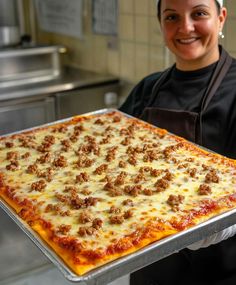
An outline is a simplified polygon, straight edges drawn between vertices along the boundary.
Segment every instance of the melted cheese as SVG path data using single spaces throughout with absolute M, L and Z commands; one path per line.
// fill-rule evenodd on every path
M 61 141 L 73 135 L 75 125 L 69 124 L 66 133 L 52 132 L 52 127 L 37 130 L 32 134 L 36 137 L 33 140 L 37 146 L 41 145 L 47 135 L 55 136 L 55 141 L 50 148 L 51 161 L 41 164 L 36 162 L 43 154 L 35 149 L 22 147 L 18 138 L 22 135 L 0 139 L 0 171 L 4 176 L 5 184 L 14 188 L 14 194 L 21 201 L 26 198 L 37 206 L 41 217 L 52 224 L 55 231 L 62 225 L 71 225 L 70 230 L 66 233 L 57 232 L 58 236 L 67 236 L 74 237 L 88 249 L 95 250 L 104 250 L 111 244 L 141 228 L 145 228 L 150 221 L 162 220 L 168 222 L 177 216 L 180 220 L 185 211 L 195 210 L 205 198 L 216 200 L 233 193 L 236 185 L 235 172 L 235 165 L 231 163 L 221 163 L 221 157 L 216 157 L 213 164 L 213 156 L 204 154 L 193 147 L 189 148 L 183 147 L 176 148 L 169 158 L 163 157 L 163 151 L 168 147 L 177 145 L 180 139 L 168 134 L 160 138 L 156 130 L 138 123 L 132 135 L 128 146 L 121 143 L 126 136 L 119 133 L 121 129 L 127 130 L 134 121 L 121 115 L 121 122 L 113 123 L 114 116 L 100 115 L 102 116 L 89 117 L 82 122 L 84 129 L 80 134 L 76 142 L 70 142 L 71 146 L 67 151 L 62 151 Z M 137 183 L 144 189 L 149 189 L 155 191 L 149 196 L 142 192 L 134 197 L 126 193 L 113 197 L 103 188 L 107 182 L 103 180 L 107 174 L 113 181 L 124 170 L 127 174 L 124 184 L 116 187 L 123 189 L 127 186 L 135 186 L 134 179 L 139 173 L 141 166 L 164 171 L 157 177 L 151 176 L 150 172 L 145 172 L 145 179 Z M 46 181 L 46 188 L 40 192 L 31 189 L 31 184 L 42 179 L 35 174 L 30 174 L 26 171 L 29 166 L 36 163 L 39 170 L 45 171 L 59 155 L 63 155 L 67 162 L 67 166 L 54 168 L 51 182 Z M 78 190 L 78 197 L 84 199 L 89 196 L 100 199 L 95 206 L 76 209 L 58 199 L 54 194 L 67 196 L 71 195 L 65 191 L 65 186 L 75 186 Z M 89 167 L 77 167 L 76 163 L 79 157 L 76 153 L 81 146 L 88 144 L 88 136 L 92 137 L 100 149 L 100 154 L 89 153 L 85 156 L 95 162 Z M 79 228 L 85 226 L 92 226 L 91 221 L 83 224 L 79 221 L 79 215 L 86 210 L 93 219 L 98 218 L 102 220 L 102 227 L 98 229 L 94 235 L 81 236 L 78 232 Z M 130 146 L 134 148 L 142 148 L 146 143 L 149 151 L 158 151 L 158 158 L 151 161 L 144 161 L 144 152 L 138 152 L 135 156 L 138 164 L 134 165 L 127 162 L 128 158 L 127 150 Z M 204 169 L 203 165 L 214 168 L 219 178 L 219 183 L 209 183 L 213 193 L 206 195 L 199 195 L 198 190 L 200 185 L 205 183 L 205 178 L 208 170 Z M 8 152 L 17 152 L 20 156 L 29 151 L 31 155 L 27 158 L 18 158 L 19 169 L 14 171 L 7 171 L 6 167 L 11 162 L 6 159 Z M 155 183 L 162 178 L 167 170 L 173 175 L 167 189 L 157 193 Z M 170 195 L 184 195 L 184 200 L 179 206 L 179 211 L 175 212 L 167 202 Z M 129 210 L 134 214 L 119 224 L 112 224 L 110 220 L 111 216 L 122 215 Z M 54 211 L 45 211 L 48 205 L 60 205 L 61 212 L 70 211 L 69 216 L 59 214 Z M 81 183 L 76 183 L 76 177 L 82 172 L 86 172 L 89 176 L 89 181 Z M 110 161 L 105 161 L 109 150 L 114 147 L 118 147 L 114 158 Z M 108 164 L 108 170 L 101 174 L 95 174 L 94 171 L 103 164 Z M 104 130 L 111 125 L 112 130 L 106 132 L 111 136 L 108 143 L 100 143 L 106 136 Z M 112 206 L 120 209 L 120 213 L 113 215 L 110 211 Z M 12 141 L 15 145 L 11 148 L 5 147 L 5 141 Z M 191 178 L 188 169 L 196 168 L 196 175 Z M 126 199 L 132 199 L 133 205 L 129 206 L 123 204 Z M 119 168 L 119 161 L 126 161 L 126 168 Z M 90 195 L 81 194 L 83 189 L 90 190 Z M 100 117 L 104 124 L 96 124 L 97 117 Z M 153 143 L 158 145 L 150 147 Z

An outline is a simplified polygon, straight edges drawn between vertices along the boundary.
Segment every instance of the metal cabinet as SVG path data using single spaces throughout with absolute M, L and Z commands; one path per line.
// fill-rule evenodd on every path
M 24 99 L 18 100 L 12 100 L 0 102 L 0 135 L 20 130 L 32 127 L 50 122 L 55 120 L 55 109 L 54 98 L 52 97 L 38 98 L 37 96 L 37 100 L 29 100 L 31 99 L 23 100 Z
M 119 90 L 120 86 L 118 82 L 112 83 L 106 83 L 98 85 L 92 85 L 85 88 L 74 89 L 69 91 L 57 93 L 55 96 L 56 100 L 56 115 L 57 119 L 61 119 L 84 113 L 93 111 L 109 107 L 116 107 L 118 99 Z

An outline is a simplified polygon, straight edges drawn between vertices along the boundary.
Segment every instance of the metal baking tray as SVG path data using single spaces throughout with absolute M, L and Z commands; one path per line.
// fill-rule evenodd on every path
M 74 282 L 79 284 L 96 285 L 105 285 L 120 277 L 135 271 L 152 263 L 170 255 L 178 251 L 195 242 L 205 238 L 230 226 L 236 223 L 236 209 L 230 210 L 222 214 L 216 216 L 196 226 L 165 238 L 159 241 L 153 243 L 136 252 L 120 258 L 114 261 L 108 263 L 81 276 L 79 276 L 72 271 L 64 262 L 50 247 L 47 243 L 43 241 L 41 237 L 30 228 L 27 223 L 20 218 L 16 214 L 7 203 L 0 198 L 0 205 L 2 208 L 44 254 L 60 271 L 68 281 Z M 83 114 L 83 116 L 87 115 L 104 114 L 115 110 L 113 109 L 103 109 L 93 112 Z M 39 126 L 41 127 L 57 124 L 58 123 L 69 121 L 72 118 L 70 118 Z M 35 127 L 18 132 L 11 133 L 3 136 L 8 136 L 13 134 L 20 133 L 39 128 Z

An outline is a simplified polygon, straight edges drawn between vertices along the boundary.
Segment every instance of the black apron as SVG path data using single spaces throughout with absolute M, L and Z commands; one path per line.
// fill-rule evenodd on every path
M 177 110 L 160 108 L 152 107 L 153 103 L 158 95 L 158 92 L 162 84 L 172 71 L 173 67 L 164 72 L 153 87 L 152 94 L 148 103 L 140 117 L 140 119 L 144 120 L 161 128 L 167 129 L 168 131 L 185 138 L 189 140 L 198 144 L 202 145 L 202 116 L 204 111 L 205 111 L 225 76 L 232 62 L 232 57 L 222 48 L 220 59 L 217 64 L 209 84 L 204 94 L 202 102 L 199 113 L 182 110 Z
M 234 237 L 215 245 L 210 246 L 204 249 L 200 249 L 196 251 L 185 249 L 131 274 L 130 281 L 130 285 L 222 285 L 236 285 L 236 237 Z M 226 51 L 222 48 L 220 59 L 217 64 L 214 71 L 209 84 L 204 94 L 199 113 L 191 112 L 183 110 L 174 110 L 157 108 L 153 108 L 152 105 L 157 96 L 161 85 L 169 75 L 172 69 L 168 69 L 155 84 L 153 88 L 151 97 L 140 118 L 161 128 L 165 128 L 170 132 L 174 133 L 200 145 L 202 144 L 202 135 L 203 131 L 202 122 L 202 117 L 203 113 L 207 108 L 217 89 L 224 78 L 233 60 Z

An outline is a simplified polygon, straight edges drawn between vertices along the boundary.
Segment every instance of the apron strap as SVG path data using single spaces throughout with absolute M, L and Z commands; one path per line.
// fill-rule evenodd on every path
M 232 58 L 223 48 L 221 52 L 221 57 L 217 65 L 210 82 L 207 88 L 202 104 L 201 108 L 201 112 L 205 110 L 208 106 L 216 91 L 220 85 L 225 76 L 229 69 L 232 63 Z
M 201 105 L 201 109 L 199 115 L 199 138 L 197 142 L 198 144 L 202 145 L 202 128 L 203 130 L 202 123 L 202 119 L 203 113 L 207 108 L 211 100 L 212 99 L 221 83 L 229 69 L 232 63 L 232 58 L 220 45 L 221 53 L 220 59 L 219 61 L 212 76 L 211 80 L 207 88 Z
M 153 105 L 155 99 L 158 94 L 159 89 L 164 81 L 165 81 L 168 76 L 171 72 L 174 66 L 173 64 L 173 66 L 165 70 L 157 80 L 152 89 L 150 98 L 146 106 L 144 107 L 146 108 L 152 106 L 152 103 Z

